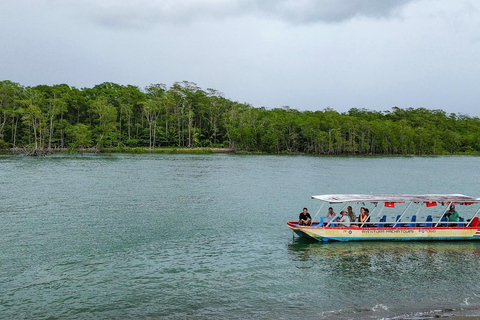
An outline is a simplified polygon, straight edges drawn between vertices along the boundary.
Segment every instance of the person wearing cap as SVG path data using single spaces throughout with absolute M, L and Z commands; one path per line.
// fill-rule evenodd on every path
M 346 227 L 350 227 L 350 225 L 351 221 L 349 216 L 347 212 L 348 211 L 343 210 L 342 212 L 341 210 L 341 217 L 338 221 L 342 226 Z
M 312 219 L 309 213 L 307 208 L 303 208 L 303 211 L 300 213 L 299 218 L 299 225 L 307 225 L 307 226 L 311 225 L 312 221 Z
M 446 214 L 446 215 L 448 218 L 449 223 L 448 226 L 452 226 L 453 227 L 457 225 L 456 223 L 451 223 L 454 222 L 459 222 L 459 218 L 460 218 L 459 214 L 455 209 L 455 205 L 452 204 Z

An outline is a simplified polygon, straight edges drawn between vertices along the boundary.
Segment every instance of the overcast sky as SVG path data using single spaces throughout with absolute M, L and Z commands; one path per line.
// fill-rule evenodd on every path
M 480 117 L 480 1 L 470 0 L 194 0 L 0 0 L 0 80 L 10 80 L 28 86 L 63 83 L 80 88 L 108 82 L 144 87 L 153 83 L 163 83 L 170 87 L 176 81 L 190 80 L 203 89 L 214 88 L 232 100 L 270 108 L 286 106 L 300 110 L 322 110 L 329 107 L 343 113 L 353 107 L 385 111 L 393 107 L 441 109 L 450 112 Z

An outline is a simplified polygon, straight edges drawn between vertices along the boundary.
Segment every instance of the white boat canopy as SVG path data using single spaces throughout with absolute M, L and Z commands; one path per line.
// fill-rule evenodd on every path
M 429 194 L 419 195 L 405 194 L 401 195 L 385 194 L 372 195 L 362 194 L 335 194 L 333 195 L 320 195 L 312 196 L 312 199 L 317 199 L 332 203 L 359 202 L 435 202 L 441 202 L 478 203 L 480 202 L 480 198 L 476 198 L 460 194 Z

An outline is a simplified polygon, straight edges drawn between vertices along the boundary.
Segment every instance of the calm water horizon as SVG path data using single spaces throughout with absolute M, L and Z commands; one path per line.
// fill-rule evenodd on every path
M 477 171 L 480 164 L 480 157 L 464 156 L 418 157 L 335 157 L 213 154 L 209 155 L 120 154 L 104 155 L 93 154 L 77 155 L 58 154 L 41 158 L 0 155 L 0 318 L 29 319 L 98 319 L 215 318 L 398 319 L 405 318 L 418 319 L 457 315 L 480 315 L 480 286 L 477 281 L 480 262 L 480 242 L 419 242 L 319 243 L 296 238 L 286 226 L 286 220 L 296 220 L 303 206 L 315 213 L 321 202 L 309 199 L 311 195 L 338 193 L 458 193 L 480 197 Z

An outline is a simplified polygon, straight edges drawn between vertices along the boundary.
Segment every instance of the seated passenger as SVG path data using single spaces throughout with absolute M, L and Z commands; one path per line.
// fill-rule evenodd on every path
M 341 217 L 338 221 L 341 225 L 346 227 L 350 227 L 350 225 L 351 221 L 349 216 L 347 212 L 346 211 L 342 211 L 341 213 Z
M 347 211 L 349 217 L 351 222 L 354 222 L 356 220 L 356 216 L 354 212 L 353 211 L 351 206 L 348 206 Z
M 328 211 L 326 215 L 327 223 L 331 222 L 335 217 L 336 216 L 335 212 L 334 212 L 332 207 L 329 207 Z
M 449 211 L 446 212 L 446 215 L 448 218 L 449 223 L 448 226 L 452 226 L 453 227 L 457 226 L 457 223 L 451 223 L 454 222 L 459 222 L 459 219 L 460 217 L 458 213 L 455 209 L 455 205 L 452 204 L 450 207 Z
M 369 211 L 367 208 L 362 207 L 361 210 L 361 212 L 358 219 L 359 224 L 361 227 L 363 223 L 363 227 L 369 227 L 369 225 L 368 223 L 370 222 Z M 364 223 L 365 221 L 365 225 Z
M 300 213 L 299 218 L 299 225 L 303 225 L 310 226 L 312 223 L 312 219 L 309 213 L 307 208 L 303 208 L 303 211 Z

